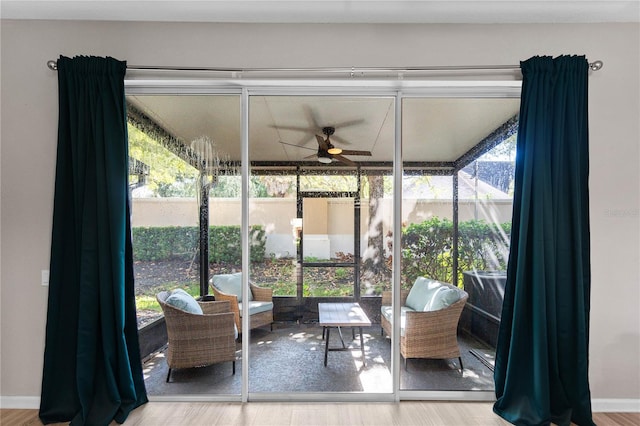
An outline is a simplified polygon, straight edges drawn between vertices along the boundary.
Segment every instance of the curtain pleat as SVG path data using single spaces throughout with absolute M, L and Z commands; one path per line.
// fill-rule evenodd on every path
M 577 424 L 592 425 L 591 401 L 588 380 L 588 347 L 590 295 L 590 248 L 588 182 L 588 121 L 587 116 L 588 62 L 584 56 L 563 56 L 558 58 L 534 57 L 521 63 L 523 82 L 516 159 L 516 170 L 511 245 L 502 315 L 496 351 L 495 379 L 496 401 L 494 411 L 509 422 L 519 425 Z
M 139 350 L 136 320 L 128 184 L 128 146 L 124 78 L 127 64 L 111 58 L 81 57 L 70 58 L 60 57 L 58 61 L 59 105 L 59 121 L 48 305 L 40 415 L 42 423 L 69 421 L 75 425 L 105 425 L 114 420 L 123 423 L 131 410 L 147 401 Z

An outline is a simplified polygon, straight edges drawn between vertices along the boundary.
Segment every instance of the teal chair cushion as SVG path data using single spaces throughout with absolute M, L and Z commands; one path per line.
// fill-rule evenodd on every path
M 406 312 L 410 311 L 414 311 L 414 310 L 405 306 L 401 306 L 401 336 L 405 335 Z M 381 306 L 381 314 L 393 325 L 393 312 L 391 306 Z
M 259 313 L 268 311 L 273 310 L 273 302 L 259 301 L 249 301 L 249 315 L 253 315 Z M 238 305 L 240 316 L 242 316 L 242 303 L 239 303 Z

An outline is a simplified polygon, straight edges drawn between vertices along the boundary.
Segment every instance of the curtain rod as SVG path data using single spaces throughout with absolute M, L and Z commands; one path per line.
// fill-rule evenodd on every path
M 150 66 L 129 65 L 126 70 L 155 71 L 172 71 L 195 72 L 216 72 L 239 73 L 266 72 L 313 72 L 336 73 L 350 73 L 351 78 L 360 73 L 385 72 L 405 73 L 416 72 L 453 71 L 484 71 L 507 70 L 520 70 L 520 65 L 496 65 L 474 66 L 441 66 L 419 67 L 391 68 L 362 67 L 358 68 L 353 67 L 349 68 L 333 68 L 329 67 L 323 68 L 250 68 L 244 69 L 226 68 L 204 67 Z M 603 61 L 597 60 L 588 64 L 591 71 L 599 71 L 603 66 Z M 50 60 L 46 62 L 48 68 L 55 71 L 57 70 L 57 61 Z

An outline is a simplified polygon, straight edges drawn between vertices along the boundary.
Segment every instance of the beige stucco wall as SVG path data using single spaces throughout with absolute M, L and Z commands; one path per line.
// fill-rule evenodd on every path
M 42 287 L 40 271 L 49 268 L 49 258 L 57 127 L 57 75 L 45 67 L 46 61 L 62 55 L 88 54 L 117 57 L 132 64 L 235 67 L 305 67 L 360 66 L 389 67 L 430 65 L 515 64 L 534 55 L 585 54 L 590 60 L 604 60 L 604 68 L 590 77 L 590 197 L 592 260 L 591 328 L 590 339 L 590 380 L 592 395 L 596 400 L 640 401 L 640 261 L 640 253 L 639 96 L 640 28 L 639 24 L 529 25 L 283 25 L 178 23 L 1 21 L 1 113 L 0 230 L 1 234 L 0 309 L 0 390 L 2 398 L 16 397 L 37 403 L 40 391 L 48 287 Z
M 132 205 L 132 227 L 174 226 L 197 226 L 199 217 L 195 199 L 183 198 L 134 198 Z M 353 199 L 306 199 L 305 204 L 305 234 L 324 234 L 329 233 L 344 234 L 353 232 L 354 214 Z M 250 224 L 262 224 L 271 231 L 277 233 L 291 233 L 291 219 L 296 218 L 296 200 L 292 198 L 264 198 L 250 200 Z M 482 219 L 488 222 L 501 223 L 510 221 L 512 205 L 511 201 L 505 200 L 476 203 L 472 200 L 460 200 L 459 205 L 459 220 Z M 437 200 L 422 200 L 404 199 L 402 207 L 404 224 L 417 223 L 434 216 L 452 219 L 452 202 Z M 232 199 L 211 199 L 209 219 L 211 225 L 240 225 L 241 200 Z M 392 227 L 392 198 L 381 199 L 378 216 L 384 227 Z M 361 201 L 361 216 L 362 230 L 366 230 L 369 216 L 368 199 Z M 308 201 L 314 201 L 313 209 L 306 210 Z
M 354 253 L 354 205 L 352 199 L 311 199 L 305 199 L 304 208 L 304 222 L 305 254 L 323 258 L 314 246 L 322 244 L 326 256 L 334 258 L 337 252 Z M 292 219 L 296 217 L 296 200 L 292 198 L 257 198 L 250 201 L 250 224 L 260 224 L 265 228 L 267 237 L 265 256 L 293 257 L 296 252 L 293 236 L 293 228 Z M 132 226 L 152 227 L 157 226 L 198 226 L 198 213 L 195 198 L 133 198 Z M 512 206 L 511 200 L 497 200 L 488 201 L 459 200 L 459 220 L 481 219 L 491 223 L 502 223 L 510 221 Z M 404 199 L 402 209 L 402 221 L 405 226 L 435 217 L 452 219 L 452 202 L 444 200 L 426 200 Z M 241 204 L 239 199 L 220 198 L 210 200 L 210 208 L 209 220 L 211 225 L 240 225 L 241 213 Z M 377 219 L 382 222 L 384 236 L 392 229 L 392 213 L 393 199 L 385 198 L 380 203 Z M 361 201 L 361 255 L 366 250 L 367 244 L 369 217 L 368 199 Z

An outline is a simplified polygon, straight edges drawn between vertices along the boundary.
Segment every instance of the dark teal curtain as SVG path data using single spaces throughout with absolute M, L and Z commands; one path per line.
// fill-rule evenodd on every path
M 592 425 L 591 401 L 588 380 L 588 353 L 590 290 L 590 253 L 588 175 L 588 118 L 587 113 L 588 63 L 584 56 L 563 56 L 558 58 L 534 57 L 521 63 L 523 79 L 517 146 L 515 187 L 511 243 L 504 302 L 496 352 L 495 377 L 496 402 L 493 410 L 509 422 L 518 425 L 568 425 L 572 421 L 579 425 Z
M 72 425 L 107 425 L 113 420 L 122 424 L 132 409 L 147 401 L 139 350 L 135 307 L 129 200 L 128 195 L 128 148 L 124 80 L 127 64 L 110 58 L 82 57 L 71 58 L 60 57 L 58 61 L 59 107 L 58 141 L 50 267 L 50 278 L 40 415 L 43 423 L 70 421 Z

